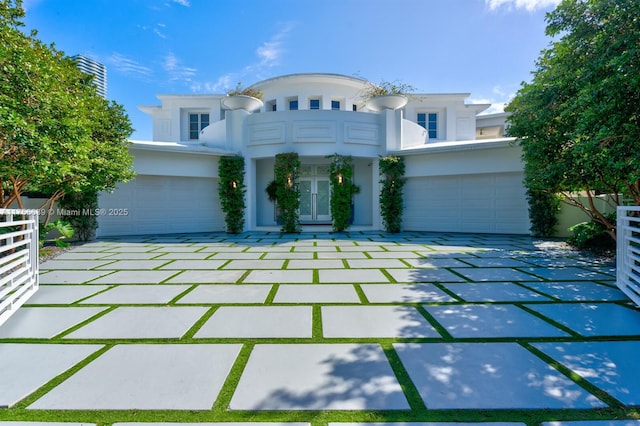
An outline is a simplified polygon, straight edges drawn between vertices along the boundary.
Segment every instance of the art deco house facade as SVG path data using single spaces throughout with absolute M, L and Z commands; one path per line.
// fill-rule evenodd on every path
M 104 209 L 127 209 L 127 216 L 104 215 L 99 218 L 98 236 L 190 232 L 225 231 L 225 225 L 217 194 L 218 164 L 220 156 L 241 155 L 245 158 L 246 210 L 245 230 L 278 230 L 273 203 L 269 201 L 265 188 L 274 177 L 274 158 L 277 153 L 296 152 L 300 158 L 301 222 L 304 230 L 320 230 L 331 221 L 329 206 L 328 155 L 336 153 L 353 157 L 354 181 L 362 190 L 354 197 L 354 230 L 377 230 L 382 228 L 379 204 L 379 157 L 392 154 L 405 158 L 407 183 L 405 187 L 403 229 L 408 230 L 527 234 L 529 226 L 520 148 L 504 135 L 504 115 L 478 115 L 490 106 L 464 103 L 469 94 L 413 94 L 404 107 L 385 107 L 364 100 L 363 95 L 371 83 L 358 78 L 332 74 L 294 74 L 264 80 L 250 87 L 263 92 L 263 104 L 241 109 L 225 94 L 197 95 L 158 95 L 161 105 L 140 107 L 153 119 L 153 141 L 133 141 L 131 146 L 137 178 L 121 185 L 112 194 L 100 194 L 100 207 Z

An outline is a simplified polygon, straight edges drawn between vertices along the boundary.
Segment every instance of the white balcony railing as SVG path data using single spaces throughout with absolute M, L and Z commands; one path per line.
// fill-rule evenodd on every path
M 640 207 L 630 207 L 622 206 L 617 208 L 617 285 L 636 305 L 640 306 Z
M 39 286 L 38 233 L 38 215 L 36 210 L 16 210 L 0 209 L 0 326 L 4 323 L 11 315 L 35 293 Z

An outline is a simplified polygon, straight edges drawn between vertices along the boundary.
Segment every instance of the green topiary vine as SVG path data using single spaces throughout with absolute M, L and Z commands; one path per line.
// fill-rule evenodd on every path
M 220 157 L 218 176 L 219 175 L 218 191 L 222 209 L 225 214 L 225 220 L 228 233 L 235 234 L 243 232 L 245 201 L 244 196 L 246 191 L 246 187 L 244 183 L 244 158 L 240 156 Z
M 379 158 L 379 171 L 381 178 L 380 182 L 382 185 L 380 195 L 380 205 L 381 213 L 384 225 L 387 232 L 396 233 L 400 232 L 401 228 L 403 207 L 403 187 L 406 181 L 404 177 L 405 169 L 404 158 L 395 156 L 388 156 Z
M 329 170 L 329 174 L 331 187 L 331 196 L 330 203 L 333 231 L 342 232 L 350 226 L 352 207 L 352 199 L 353 195 L 359 193 L 360 189 L 357 185 L 353 184 L 353 171 L 352 158 L 349 156 L 342 156 L 337 153 L 327 157 L 332 159 Z
M 529 207 L 530 229 L 532 236 L 539 237 L 553 237 L 555 234 L 555 228 L 558 223 L 557 215 L 560 210 L 560 199 L 554 194 L 544 191 L 527 188 L 526 193 Z
M 281 230 L 286 233 L 294 233 L 301 232 L 299 214 L 300 201 L 299 180 L 299 175 L 300 163 L 298 153 L 283 153 L 275 155 L 275 163 L 274 170 L 277 202 L 280 216 L 279 217 L 283 223 Z

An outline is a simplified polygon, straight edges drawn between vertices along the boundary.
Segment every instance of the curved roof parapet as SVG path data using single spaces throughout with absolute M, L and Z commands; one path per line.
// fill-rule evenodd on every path
M 362 78 L 332 73 L 294 73 L 296 74 L 291 74 L 274 77 L 257 82 L 248 87 L 250 88 L 261 89 L 272 85 L 276 85 L 280 83 L 288 83 L 298 81 L 302 82 L 309 81 L 316 83 L 339 83 L 343 85 L 348 85 L 356 87 L 366 88 L 371 83 L 367 80 Z

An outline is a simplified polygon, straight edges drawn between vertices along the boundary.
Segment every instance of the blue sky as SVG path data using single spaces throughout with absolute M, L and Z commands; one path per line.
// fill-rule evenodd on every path
M 241 80 L 245 86 L 278 75 L 308 72 L 328 72 L 362 77 L 374 82 L 396 80 L 414 86 L 422 93 L 470 92 L 469 102 L 493 103 L 496 111 L 516 92 L 522 81 L 529 81 L 537 56 L 551 41 L 545 35 L 545 14 L 553 9 L 558 0 L 25 0 L 26 28 L 38 30 L 40 39 L 71 55 L 82 54 L 104 63 L 108 69 L 108 97 L 124 105 L 136 129 L 131 139 L 151 140 L 151 119 L 136 106 L 160 104 L 155 94 L 223 93 Z

